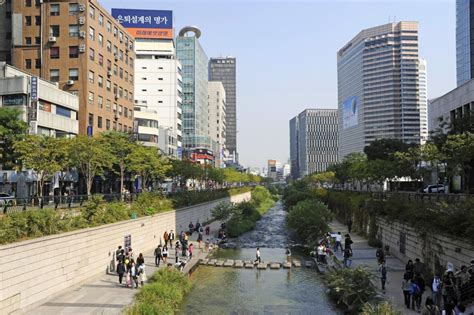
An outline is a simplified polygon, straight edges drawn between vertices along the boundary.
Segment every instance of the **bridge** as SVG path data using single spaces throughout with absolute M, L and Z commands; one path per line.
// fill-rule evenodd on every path
M 248 261 L 227 259 L 228 260 L 212 259 L 201 259 L 199 263 L 201 265 L 217 267 L 239 268 L 250 269 L 267 270 L 268 268 L 272 270 L 277 270 L 282 268 L 286 269 L 306 267 L 309 268 L 313 268 L 315 264 L 310 260 L 302 262 L 298 260 L 288 261 L 282 263 L 280 262 L 257 262 L 246 260 Z

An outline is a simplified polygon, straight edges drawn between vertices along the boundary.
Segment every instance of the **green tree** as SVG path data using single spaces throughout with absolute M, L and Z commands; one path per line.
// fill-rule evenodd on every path
M 232 203 L 228 202 L 221 202 L 215 207 L 211 210 L 212 217 L 216 220 L 223 222 L 228 220 L 234 213 L 236 209 L 236 208 Z
M 360 183 L 364 183 L 368 177 L 368 172 L 367 165 L 368 167 L 367 158 L 364 153 L 352 153 L 347 155 L 344 159 L 348 166 L 348 177 Z
M 374 160 L 378 159 L 383 160 L 393 160 L 393 156 L 395 152 L 406 152 L 409 148 L 415 145 L 408 144 L 402 141 L 403 140 L 388 138 L 383 139 L 379 139 L 372 142 L 364 148 L 364 152 L 367 156 L 367 160 Z
M 0 166 L 4 169 L 13 169 L 18 156 L 15 152 L 13 145 L 16 142 L 22 140 L 26 136 L 28 129 L 28 124 L 20 119 L 21 112 L 15 109 L 0 107 Z
M 29 135 L 22 140 L 15 142 L 13 146 L 23 167 L 35 171 L 38 179 L 38 188 L 39 196 L 43 197 L 43 189 L 45 181 L 53 176 L 57 172 L 62 171 L 64 166 L 62 165 L 59 157 L 60 151 L 59 142 L 56 138 L 33 135 Z
M 155 178 L 164 178 L 166 174 L 170 167 L 167 159 L 161 156 L 158 150 L 153 147 L 137 146 L 126 158 L 130 171 L 140 176 L 142 181 L 141 186 L 142 190 L 147 190 L 147 186 L 146 186 L 150 179 Z
M 70 149 L 71 162 L 83 175 L 85 179 L 87 194 L 90 196 L 94 177 L 102 175 L 106 169 L 111 169 L 114 158 L 109 147 L 103 142 L 99 136 L 93 137 L 79 136 L 73 139 Z
M 462 134 L 449 135 L 446 142 L 443 147 L 443 152 L 446 157 L 452 175 L 457 173 L 461 175 L 464 182 L 464 190 L 469 186 L 469 181 L 471 170 L 471 163 L 473 159 L 474 155 L 474 134 L 470 133 L 466 133 Z
M 308 243 L 315 244 L 324 233 L 329 232 L 329 227 L 327 223 L 331 218 L 331 214 L 326 205 L 316 200 L 305 200 L 299 202 L 294 206 L 290 208 L 287 218 L 287 225 L 294 230 L 300 238 Z

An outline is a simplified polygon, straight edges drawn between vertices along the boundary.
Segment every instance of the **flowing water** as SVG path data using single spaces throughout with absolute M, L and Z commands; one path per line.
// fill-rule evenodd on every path
M 319 276 L 314 269 L 299 268 L 274 270 L 239 269 L 218 267 L 199 266 L 192 276 L 193 289 L 187 296 L 181 310 L 182 314 L 319 314 L 330 315 L 339 313 L 329 301 L 324 291 L 324 287 Z M 262 261 L 269 261 L 281 262 L 285 261 L 285 246 L 293 244 L 290 234 L 285 229 L 285 217 L 286 213 L 279 202 L 275 207 L 271 209 L 258 221 L 255 229 L 230 242 L 232 249 L 219 249 L 214 258 L 229 259 L 254 260 L 256 247 L 260 247 Z M 305 259 L 302 253 L 294 249 L 292 253 L 293 259 Z

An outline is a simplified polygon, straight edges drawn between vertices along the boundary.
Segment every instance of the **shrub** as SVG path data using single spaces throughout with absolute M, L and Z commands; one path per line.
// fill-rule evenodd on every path
M 317 242 L 320 237 L 325 233 L 329 231 L 329 227 L 327 223 L 331 218 L 331 214 L 325 204 L 315 200 L 311 199 L 309 200 L 301 201 L 296 205 L 290 208 L 287 218 L 287 223 L 289 227 L 296 231 L 299 238 L 309 243 Z
M 376 305 L 375 306 L 369 303 L 366 303 L 363 308 L 360 314 L 363 315 L 402 315 L 403 313 L 399 311 L 396 310 L 393 305 L 388 302 L 384 301 Z
M 211 211 L 212 216 L 215 220 L 224 221 L 228 220 L 235 212 L 235 207 L 232 203 L 228 202 L 220 202 L 219 204 L 214 207 Z

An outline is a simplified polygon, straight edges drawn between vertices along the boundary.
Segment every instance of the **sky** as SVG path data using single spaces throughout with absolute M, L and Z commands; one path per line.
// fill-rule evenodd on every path
M 428 75 L 428 97 L 432 98 L 442 95 L 455 87 L 455 0 L 404 0 L 400 1 L 382 0 L 328 0 L 324 1 L 295 0 L 291 1 L 271 0 L 185 0 L 164 1 L 150 0 L 98 0 L 106 8 L 135 8 L 173 10 L 175 33 L 184 26 L 197 25 L 202 31 L 200 42 L 209 57 L 230 56 L 237 57 L 237 146 L 241 164 L 245 166 L 264 167 L 269 159 L 275 159 L 285 163 L 289 157 L 289 120 L 306 108 L 337 108 L 337 74 L 336 53 L 362 29 L 397 21 L 419 21 L 420 57 L 427 59 Z

